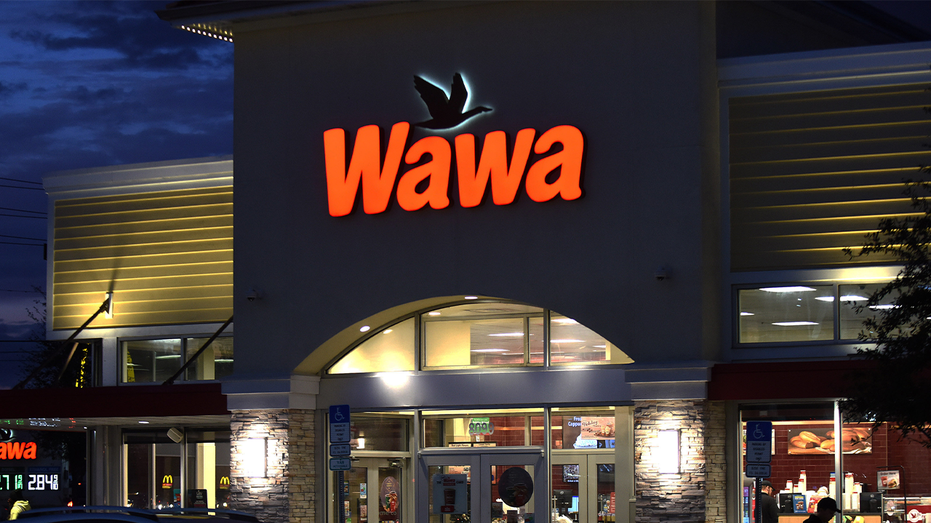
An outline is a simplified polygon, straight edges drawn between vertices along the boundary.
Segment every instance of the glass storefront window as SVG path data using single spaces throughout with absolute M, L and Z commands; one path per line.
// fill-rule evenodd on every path
M 124 363 L 123 368 L 123 383 L 141 383 L 164 382 L 180 369 L 182 362 L 182 348 L 180 339 L 161 339 L 157 340 L 122 341 Z
M 781 285 L 738 290 L 739 343 L 763 343 L 825 341 L 834 339 L 834 287 L 830 285 Z
M 125 491 L 126 505 L 139 508 L 193 507 L 206 508 L 229 508 L 230 498 L 230 430 L 185 430 L 182 441 L 176 442 L 169 438 L 166 430 L 124 433 Z
M 413 349 L 415 344 L 415 318 L 410 318 L 378 332 L 348 353 L 329 369 L 328 374 L 340 374 L 372 372 L 411 371 L 415 369 L 414 353 Z
M 529 445 L 530 430 L 532 418 L 538 417 L 542 418 L 542 409 L 516 409 L 505 411 L 482 411 L 466 412 L 460 411 L 445 413 L 424 413 L 423 422 L 424 447 L 497 447 Z
M 517 303 L 489 301 L 475 301 L 432 310 L 410 317 L 372 334 L 333 363 L 326 374 L 341 374 L 496 367 L 542 366 L 546 363 L 547 337 L 549 341 L 550 364 L 557 365 L 626 364 L 634 362 L 626 354 L 592 330 L 565 316 L 547 312 L 541 308 Z M 422 356 L 418 367 L 417 354 Z M 418 347 L 418 331 L 421 335 Z
M 870 296 L 884 285 L 883 283 L 855 283 L 832 285 L 789 284 L 738 290 L 738 342 L 743 344 L 752 343 L 788 343 L 869 339 L 869 333 L 865 333 L 863 323 L 867 318 L 874 317 L 883 309 L 891 307 L 896 294 L 886 297 L 884 303 L 866 308 L 866 303 Z M 835 315 L 838 319 L 836 336 L 834 321 Z
M 409 447 L 410 421 L 410 416 L 403 416 L 396 414 L 352 414 L 350 430 L 352 438 L 350 444 L 353 450 L 378 451 L 408 451 Z
M 215 380 L 224 378 L 233 374 L 233 337 L 219 337 L 209 344 L 196 361 L 186 369 L 185 374 L 187 380 Z M 185 349 L 186 359 L 191 358 L 210 338 L 187 338 L 185 342 Z
M 178 371 L 187 359 L 193 357 L 209 338 L 169 338 L 171 339 L 127 340 L 121 342 L 123 362 L 122 369 L 122 383 L 161 383 L 170 378 Z M 217 337 L 201 354 L 194 363 L 186 368 L 183 378 L 190 381 L 197 380 L 217 380 L 231 375 L 233 371 L 233 337 Z
M 127 504 L 134 507 L 151 508 L 181 507 L 182 493 L 181 489 L 182 445 L 172 442 L 164 431 L 163 432 L 124 433 L 126 464 L 126 492 Z
M 594 363 L 611 363 L 619 364 L 633 363 L 629 357 L 592 330 L 572 319 L 552 312 L 550 322 L 550 342 L 551 364 Z
M 539 320 L 531 324 L 530 317 L 542 318 L 544 310 L 520 304 L 475 302 L 431 311 L 423 316 L 425 367 L 450 367 L 542 364 L 543 332 Z
M 186 435 L 187 441 L 187 497 L 185 501 L 185 507 L 230 509 L 230 469 L 231 458 L 230 431 L 188 431 Z
M 864 330 L 863 321 L 870 317 L 875 317 L 882 309 L 891 307 L 895 294 L 884 299 L 884 303 L 857 311 L 858 307 L 863 307 L 870 296 L 885 284 L 854 284 L 852 285 L 839 285 L 840 303 L 840 338 L 847 340 L 860 339 L 860 333 L 865 334 L 867 339 L 871 337 Z
M 608 407 L 606 408 L 578 409 L 553 409 L 551 416 L 551 440 L 553 449 L 594 449 L 615 448 L 616 429 L 615 408 Z

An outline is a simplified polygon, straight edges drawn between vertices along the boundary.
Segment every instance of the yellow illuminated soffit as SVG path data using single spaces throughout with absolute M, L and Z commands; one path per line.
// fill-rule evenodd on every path
M 214 38 L 220 40 L 232 43 L 233 41 L 233 35 L 232 31 L 215 26 L 204 24 L 192 24 L 188 25 L 182 24 L 178 26 L 181 29 L 197 34 Z

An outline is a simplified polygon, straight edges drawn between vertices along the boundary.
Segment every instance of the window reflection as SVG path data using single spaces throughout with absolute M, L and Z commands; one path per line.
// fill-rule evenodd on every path
M 550 340 L 550 363 L 554 365 L 577 364 L 626 364 L 634 361 L 601 336 L 573 319 L 541 308 L 518 303 L 487 301 L 469 301 L 420 313 L 373 334 L 339 359 L 327 370 L 327 374 L 340 374 L 486 367 L 543 366 L 546 361 L 546 339 Z M 417 331 L 421 333 L 419 346 L 416 337 Z M 418 348 L 422 359 L 417 361 Z
M 872 294 L 884 286 L 884 284 L 853 284 L 853 285 L 839 285 L 840 301 L 840 338 L 848 340 L 860 339 L 862 333 L 865 340 L 872 337 L 864 328 L 863 323 L 867 318 L 876 317 L 881 310 L 892 307 L 893 296 L 889 296 L 880 304 L 866 308 L 866 302 Z
M 786 285 L 764 287 L 738 290 L 739 338 L 740 343 L 791 342 L 834 340 L 834 291 L 831 285 Z
M 632 360 L 598 334 L 573 319 L 552 312 L 550 323 L 550 331 L 551 363 L 556 364 L 579 363 L 631 363 Z
M 826 285 L 792 284 L 737 290 L 738 304 L 739 343 L 807 342 L 812 341 L 869 339 L 869 334 L 864 331 L 863 322 L 868 318 L 877 316 L 882 310 L 891 307 L 896 294 L 890 295 L 881 304 L 867 307 L 866 304 L 870 296 L 885 285 L 884 283 L 856 283 L 852 284 Z M 838 319 L 837 332 L 835 337 L 835 314 Z
M 521 365 L 531 362 L 531 352 L 540 352 L 534 358 L 534 362 L 542 364 L 542 325 L 543 309 L 511 303 L 487 303 L 477 302 L 435 310 L 423 316 L 424 326 L 425 367 L 456 367 L 478 365 L 484 366 L 499 365 Z
M 161 383 L 172 377 L 188 359 L 192 358 L 210 338 L 171 338 L 169 339 L 131 340 L 121 342 L 123 362 L 122 383 Z M 183 379 L 188 381 L 199 380 L 217 380 L 231 375 L 233 371 L 233 337 L 227 336 L 217 338 L 207 346 L 194 362 L 185 369 Z
M 329 374 L 339 374 L 371 372 L 411 371 L 415 369 L 414 351 L 413 353 L 415 324 L 414 318 L 410 318 L 380 331 L 348 353 L 329 369 Z
M 123 381 L 128 383 L 137 382 L 163 382 L 172 376 L 181 367 L 181 339 L 164 339 L 162 340 L 148 340 L 126 341 L 122 342 L 124 361 Z

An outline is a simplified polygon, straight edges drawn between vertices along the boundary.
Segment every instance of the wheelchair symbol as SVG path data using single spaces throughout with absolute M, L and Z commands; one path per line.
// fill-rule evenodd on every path
M 345 420 L 346 419 L 342 412 L 342 410 L 336 410 L 333 416 L 334 420 L 337 422 L 341 422 Z
M 763 439 L 764 435 L 759 425 L 758 424 L 755 428 L 753 435 L 755 440 L 759 440 Z

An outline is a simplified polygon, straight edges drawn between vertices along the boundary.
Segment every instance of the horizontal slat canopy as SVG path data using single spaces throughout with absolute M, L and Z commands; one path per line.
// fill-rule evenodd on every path
M 729 161 L 732 270 L 765 270 L 779 268 L 808 268 L 892 261 L 873 254 L 869 259 L 850 259 L 842 253 L 845 247 L 859 248 L 866 234 L 877 229 L 880 218 L 914 215 L 909 198 L 903 194 L 905 181 L 919 179 L 921 165 L 931 165 L 931 152 L 926 145 L 931 134 L 931 119 L 924 107 L 931 105 L 931 96 L 924 85 L 904 85 L 730 98 L 729 111 Z
M 214 187 L 159 192 L 60 200 L 55 203 L 53 299 L 53 329 L 76 329 L 94 313 L 109 291 L 114 293 L 113 318 L 98 316 L 91 327 L 108 327 L 223 322 L 232 315 L 233 257 L 233 187 Z

